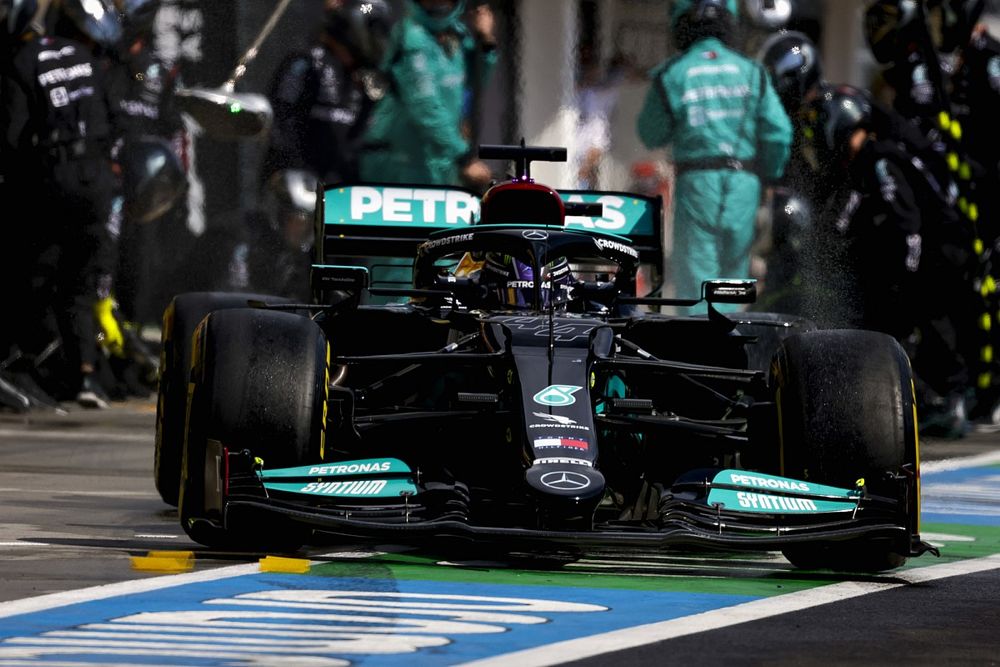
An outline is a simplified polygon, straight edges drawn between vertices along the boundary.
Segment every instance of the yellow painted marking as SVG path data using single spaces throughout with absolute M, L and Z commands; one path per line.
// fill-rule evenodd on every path
M 973 244 L 974 250 L 976 254 L 981 256 L 984 251 L 984 244 L 982 240 L 976 237 Z
M 939 113 L 938 119 L 939 125 L 943 130 L 948 130 L 951 123 L 950 115 L 947 112 L 943 111 Z
M 259 560 L 260 572 L 271 572 L 297 574 L 304 574 L 308 572 L 310 567 L 310 561 L 307 559 L 291 558 L 274 556 L 269 555 Z
M 991 345 L 985 345 L 981 350 L 981 360 L 986 363 L 990 363 L 993 359 L 993 349 Z
M 991 316 L 987 313 L 983 313 L 980 318 L 979 326 L 982 330 L 987 331 L 991 331 Z
M 147 556 L 130 558 L 132 570 L 164 573 L 175 573 L 192 571 L 194 567 L 194 553 L 190 551 L 149 551 Z

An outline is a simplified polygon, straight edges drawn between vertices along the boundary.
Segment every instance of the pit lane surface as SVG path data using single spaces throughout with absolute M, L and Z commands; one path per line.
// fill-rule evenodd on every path
M 884 663 L 996 664 L 1000 581 L 1000 543 L 1000 437 L 979 434 L 958 442 L 924 444 L 924 460 L 979 456 L 956 465 L 931 462 L 924 471 L 924 531 L 943 548 L 943 559 L 917 558 L 908 569 L 878 577 L 851 577 L 825 572 L 803 573 L 792 570 L 780 556 L 713 558 L 688 555 L 608 554 L 553 571 L 526 571 L 491 563 L 444 564 L 427 555 L 384 547 L 379 555 L 331 545 L 302 554 L 314 563 L 307 574 L 260 573 L 259 556 L 208 552 L 191 545 L 178 526 L 175 512 L 161 503 L 151 483 L 153 404 L 133 401 L 106 412 L 37 413 L 26 417 L 0 412 L 0 664 L 378 664 L 519 664 L 633 664 Z M 131 558 L 155 550 L 188 551 L 196 550 L 192 573 L 172 575 L 134 570 Z

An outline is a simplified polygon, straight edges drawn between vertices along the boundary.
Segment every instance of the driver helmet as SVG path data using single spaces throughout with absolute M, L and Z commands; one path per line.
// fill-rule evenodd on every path
M 480 273 L 479 284 L 488 288 L 491 297 L 500 305 L 514 308 L 529 309 L 533 307 L 535 290 L 535 278 L 532 266 L 508 255 L 489 252 L 485 257 Z M 561 257 L 541 267 L 541 308 L 556 307 L 568 303 L 573 278 L 571 268 L 567 258 Z
M 60 30 L 60 26 L 65 20 L 69 21 L 74 29 L 93 42 L 106 50 L 112 50 L 117 46 L 122 37 L 122 25 L 119 13 L 112 0 L 61 0 L 60 6 L 61 10 L 57 24 L 57 31 L 70 36 L 67 29 Z
M 794 117 L 800 108 L 808 92 L 822 83 L 822 68 L 817 47 L 813 41 L 803 33 L 795 31 L 782 31 L 770 37 L 761 47 L 758 58 L 770 75 L 772 84 L 788 114 Z
M 671 23 L 677 47 L 683 51 L 702 38 L 715 37 L 726 43 L 730 42 L 735 28 L 736 15 L 738 11 L 737 0 L 676 0 L 671 7 Z
M 388 50 L 391 32 L 394 24 L 394 15 L 389 3 L 384 0 L 326 0 L 324 12 L 324 29 L 327 34 L 347 49 L 354 61 L 354 67 L 359 69 L 380 67 Z
M 317 201 L 319 180 L 315 174 L 301 169 L 284 169 L 276 172 L 269 177 L 264 187 L 263 210 L 270 228 L 281 237 L 285 245 L 292 250 L 307 252 L 312 248 L 314 241 L 314 218 Z
M 921 17 L 917 0 L 876 0 L 866 10 L 864 23 L 866 40 L 874 57 L 879 63 L 888 64 L 903 56 L 902 50 L 907 40 L 907 35 L 912 33 L 919 27 Z
M 7 41 L 20 36 L 26 32 L 37 10 L 37 0 L 0 0 L 0 40 Z
M 466 0 L 412 0 L 413 16 L 417 23 L 421 25 L 431 32 L 436 34 L 455 28 L 459 25 L 461 17 L 465 10 Z

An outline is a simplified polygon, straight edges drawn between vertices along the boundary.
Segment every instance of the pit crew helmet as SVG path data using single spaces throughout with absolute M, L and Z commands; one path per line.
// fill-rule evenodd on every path
M 130 217 L 140 223 L 150 222 L 159 218 L 174 206 L 187 189 L 187 179 L 183 165 L 169 142 L 158 137 L 147 136 L 126 141 L 119 154 L 125 195 L 128 202 Z
M 487 252 L 479 277 L 479 284 L 487 288 L 490 300 L 501 306 L 522 309 L 532 308 L 535 302 L 535 276 L 532 266 L 508 255 L 497 253 Z M 542 309 L 563 307 L 568 303 L 573 279 L 571 268 L 567 258 L 561 257 L 542 267 L 540 292 Z
M 945 0 L 941 4 L 942 17 L 941 26 L 941 51 L 950 52 L 963 47 L 969 43 L 973 31 L 985 8 L 985 0 Z
M 134 40 L 152 34 L 157 13 L 161 4 L 161 0 L 114 0 L 119 12 L 124 40 Z
M 301 169 L 284 169 L 276 172 L 267 179 L 265 186 L 262 207 L 270 228 L 281 237 L 288 249 L 305 252 L 312 248 L 314 241 L 314 217 L 318 194 L 319 179 L 314 173 Z
M 684 51 L 701 38 L 714 37 L 726 43 L 730 43 L 735 26 L 735 19 L 738 9 L 736 0 L 676 0 L 671 7 L 671 23 L 677 48 Z
M 920 27 L 921 16 L 917 0 L 876 0 L 866 9 L 864 24 L 866 40 L 874 57 L 879 63 L 888 64 L 902 56 L 902 49 L 909 36 Z
M 873 125 L 873 111 L 870 97 L 866 91 L 846 85 L 829 88 L 812 104 L 805 114 L 803 135 L 808 148 L 807 157 L 810 153 L 814 156 L 810 161 L 815 171 L 828 172 L 844 166 L 849 156 L 850 142 L 856 131 L 860 129 L 871 129 Z
M 394 21 L 394 14 L 386 0 L 328 0 L 324 10 L 324 30 L 328 35 L 346 48 L 355 62 L 356 68 L 376 68 L 380 66 L 387 52 Z
M 421 25 L 431 32 L 436 34 L 454 28 L 459 22 L 461 17 L 465 10 L 466 0 L 412 0 L 413 18 Z
M 118 45 L 122 37 L 122 23 L 117 9 L 112 0 L 62 0 L 60 5 L 61 9 L 60 16 L 68 19 L 78 31 L 98 45 L 106 49 L 111 49 Z
M 794 116 L 800 108 L 808 91 L 821 83 L 823 73 L 818 50 L 814 42 L 803 33 L 795 31 L 780 31 L 766 40 L 759 51 L 758 58 L 770 75 L 772 84 L 788 114 Z
M 792 0 L 744 0 L 743 6 L 744 12 L 751 22 L 759 28 L 766 30 L 777 30 L 785 26 L 791 18 L 792 10 Z

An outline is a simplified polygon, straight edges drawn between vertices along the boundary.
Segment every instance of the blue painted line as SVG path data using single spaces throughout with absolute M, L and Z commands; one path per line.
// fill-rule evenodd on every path
M 922 477 L 922 521 L 931 522 L 987 526 L 1000 526 L 1000 486 L 997 482 L 1000 478 L 1000 468 L 986 466 L 947 471 L 926 473 Z
M 208 611 L 213 612 L 274 612 L 313 615 L 327 613 L 380 615 L 388 622 L 394 619 L 460 620 L 460 610 L 441 616 L 426 613 L 346 611 L 298 608 L 283 602 L 272 602 L 265 606 L 244 606 L 231 601 L 236 596 L 267 591 L 360 591 L 441 596 L 479 596 L 495 598 L 518 598 L 598 605 L 607 610 L 567 611 L 500 610 L 495 613 L 542 617 L 548 621 L 535 624 L 499 623 L 507 629 L 502 633 L 445 634 L 450 643 L 407 653 L 387 654 L 320 652 L 296 655 L 336 658 L 378 666 L 447 665 L 654 622 L 677 618 L 759 599 L 755 596 L 656 592 L 535 586 L 317 577 L 305 575 L 256 574 L 77 604 L 0 620 L 0 666 L 10 648 L 26 650 L 53 640 L 69 642 L 70 646 L 56 654 L 39 655 L 39 665 L 47 661 L 85 660 L 102 664 L 158 662 L 190 643 L 191 635 L 177 634 L 164 639 L 142 638 L 149 633 L 172 635 L 171 627 L 141 630 L 113 620 L 144 612 Z M 129 641 L 167 643 L 157 656 L 101 653 L 101 649 L 73 647 L 74 637 L 41 634 L 75 629 L 83 633 L 74 639 L 100 642 L 106 628 L 87 630 L 79 626 L 97 623 L 119 625 Z M 211 648 L 217 643 L 220 650 L 244 650 L 248 648 L 226 643 L 227 638 L 255 636 L 252 628 L 234 635 L 203 635 Z M 211 665 L 232 661 L 218 657 L 176 656 L 176 664 Z M 257 630 L 276 628 L 275 623 L 309 623 L 308 619 L 259 618 Z M 387 635 L 412 634 L 412 630 L 401 628 Z M 199 633 L 214 626 L 209 622 L 194 629 Z M 316 620 L 317 624 L 345 624 L 341 621 Z M 281 637 L 270 640 L 270 646 L 281 646 Z M 205 604 L 206 600 L 223 599 L 223 604 Z M 437 600 L 419 597 L 431 607 Z M 110 638 L 106 645 L 113 645 L 122 638 Z

